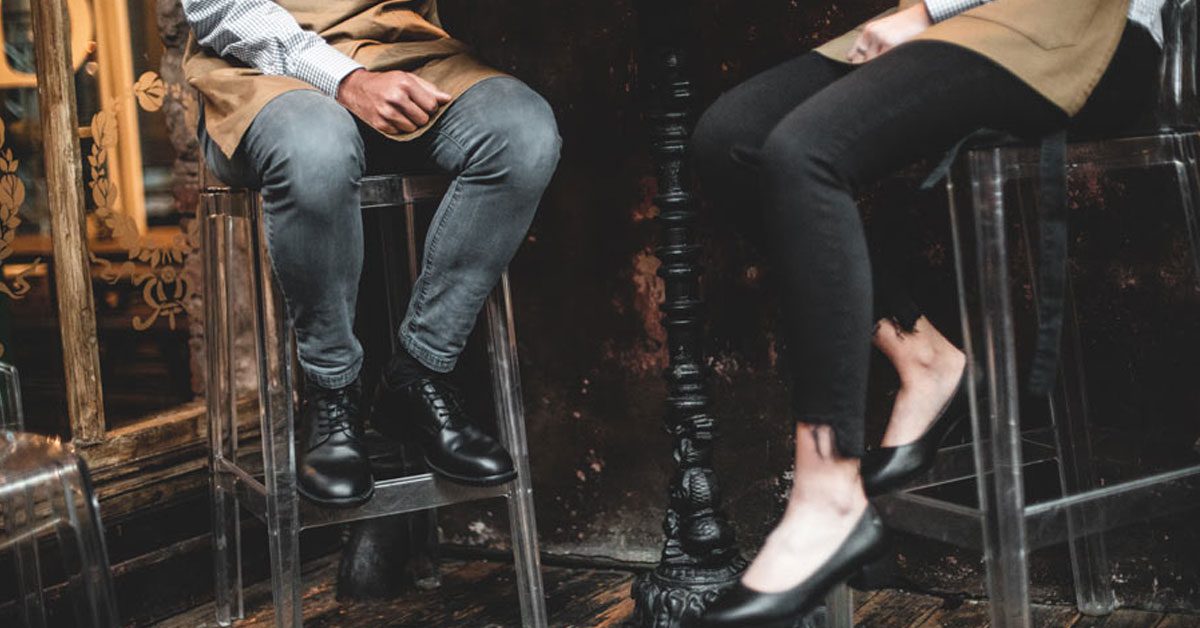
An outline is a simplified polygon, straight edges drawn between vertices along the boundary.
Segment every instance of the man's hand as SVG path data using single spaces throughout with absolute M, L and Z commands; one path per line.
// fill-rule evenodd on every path
M 375 129 L 387 134 L 398 134 L 411 132 L 427 123 L 440 106 L 450 102 L 451 96 L 430 83 L 413 74 L 400 71 L 376 72 L 359 69 L 346 76 L 338 86 L 337 101 L 343 106 Z
M 866 25 L 847 56 L 851 63 L 859 64 L 867 62 L 897 46 L 910 40 L 931 26 L 932 21 L 923 2 L 898 12 L 871 22 Z

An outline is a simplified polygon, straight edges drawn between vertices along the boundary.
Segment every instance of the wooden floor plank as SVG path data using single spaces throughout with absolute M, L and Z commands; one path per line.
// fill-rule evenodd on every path
M 548 614 L 556 619 L 559 625 L 574 626 L 586 626 L 595 625 L 597 617 L 628 596 L 633 576 L 627 573 L 606 571 L 582 571 L 583 577 L 576 578 L 557 587 L 547 586 L 548 599 L 547 604 Z
M 941 598 L 892 590 L 878 591 L 855 610 L 854 621 L 856 626 L 866 628 L 907 628 L 919 624 L 931 613 L 943 604 Z
M 982 628 L 990 625 L 989 614 L 989 606 L 985 603 L 969 600 L 955 607 L 949 608 L 936 608 L 918 623 L 911 624 L 912 626 L 922 628 Z
M 568 628 L 617 628 L 632 617 L 634 605 L 631 595 L 632 575 L 625 580 L 614 584 L 594 594 L 589 605 L 597 611 L 592 617 L 584 617 L 573 620 L 564 620 L 564 625 Z
M 1131 609 L 1119 609 L 1108 616 L 1087 616 L 1081 615 L 1071 628 L 1154 628 L 1163 618 L 1163 614 Z
M 434 591 L 412 591 L 391 600 L 340 602 L 336 599 L 337 556 L 311 561 L 304 566 L 306 587 L 303 593 L 306 628 L 484 628 L 520 626 L 514 570 L 512 564 L 484 561 L 447 561 L 443 564 L 442 585 Z M 630 595 L 633 573 L 619 570 L 545 567 L 543 575 L 551 626 L 558 628 L 617 628 L 629 620 L 634 610 Z M 860 628 L 985 628 L 989 623 L 987 602 L 970 600 L 951 606 L 941 597 L 892 590 L 854 592 L 855 625 Z M 1173 615 L 1124 609 L 1102 618 L 1082 617 L 1070 606 L 1035 605 L 1032 610 L 1034 626 L 1057 628 L 1200 628 L 1200 615 Z M 270 628 L 274 622 L 268 581 L 247 588 L 247 619 L 237 624 L 237 628 Z M 214 625 L 212 603 L 159 623 L 156 628 L 208 628 Z
M 872 598 L 880 592 L 877 590 L 861 591 L 851 588 L 853 606 L 856 610 L 864 606 Z
M 1080 616 L 1078 610 L 1072 606 L 1034 604 L 1031 609 L 1031 618 L 1034 626 L 1055 628 L 1072 626 Z
M 1200 614 L 1168 614 L 1153 628 L 1196 628 L 1200 627 Z

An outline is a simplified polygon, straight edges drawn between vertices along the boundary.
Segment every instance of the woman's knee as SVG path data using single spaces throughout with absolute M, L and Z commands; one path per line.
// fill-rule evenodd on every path
M 771 196 L 785 189 L 789 194 L 802 193 L 796 190 L 813 191 L 821 187 L 845 188 L 849 186 L 844 160 L 839 155 L 834 140 L 818 128 L 807 126 L 797 129 L 795 125 L 788 125 L 773 130 L 762 146 L 759 154 L 764 192 Z
M 724 170 L 731 165 L 731 152 L 734 145 L 739 139 L 733 116 L 737 114 L 727 94 L 719 98 L 702 114 L 695 127 L 689 142 L 691 162 L 694 168 L 704 177 L 719 175 Z

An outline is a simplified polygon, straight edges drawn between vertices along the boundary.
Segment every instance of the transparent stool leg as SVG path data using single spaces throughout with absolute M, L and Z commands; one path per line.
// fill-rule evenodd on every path
M 84 571 L 85 585 L 95 625 L 116 628 L 121 625 L 117 611 L 115 590 L 108 555 L 97 495 L 92 484 L 86 462 L 81 457 L 75 461 L 75 467 L 63 474 L 72 482 L 72 489 L 78 498 L 77 507 L 74 512 L 77 535 L 84 550 L 87 567 Z
M 58 467 L 58 495 L 48 495 L 48 501 L 58 523 L 56 529 L 64 572 L 68 574 L 76 618 L 76 625 L 115 628 L 120 625 L 116 612 L 115 595 L 98 506 L 83 460 L 69 459 Z
M 1091 450 L 1084 370 L 1076 309 L 1070 282 L 1068 278 L 1063 327 L 1062 358 L 1058 382 L 1050 402 L 1051 417 L 1054 426 L 1060 484 L 1064 495 L 1075 494 L 1096 488 L 1098 484 Z M 1086 615 L 1107 615 L 1115 609 L 1116 601 L 1112 586 L 1110 567 L 1103 533 L 1078 534 L 1084 520 L 1096 521 L 1104 515 L 1100 509 L 1071 509 L 1066 516 L 1069 548 L 1078 609 Z M 1022 185 L 1018 194 L 1026 262 L 1035 300 L 1038 294 L 1037 276 L 1033 250 L 1033 226 L 1037 224 L 1036 209 L 1032 186 Z
M 974 242 L 980 324 L 971 323 L 968 301 L 974 293 L 968 289 L 959 290 L 965 337 L 976 331 L 977 337 L 967 341 L 969 367 L 975 370 L 981 362 L 986 373 L 989 393 L 986 408 L 979 401 L 977 388 L 972 384 L 972 422 L 980 508 L 982 516 L 984 556 L 987 568 L 992 625 L 996 628 L 1030 627 L 1027 548 L 1025 529 L 1015 348 L 1008 278 L 1003 189 L 1004 179 L 1000 150 L 975 151 L 969 155 L 974 209 L 974 228 L 970 230 L 951 202 L 951 216 L 956 228 L 955 241 L 960 287 L 969 274 L 964 272 L 963 262 L 969 257 L 958 252 L 966 240 Z
M 540 565 L 539 549 L 526 435 L 524 407 L 521 392 L 516 340 L 508 275 L 504 273 L 487 302 L 488 342 L 495 400 L 501 440 L 512 456 L 518 475 L 511 486 L 508 502 L 512 543 L 524 627 L 542 628 L 548 625 Z
M 11 549 L 20 607 L 21 617 L 26 628 L 43 628 L 47 627 L 46 604 L 40 566 L 40 553 L 37 542 L 34 489 L 30 487 L 21 490 L 14 490 L 6 494 L 0 506 L 0 512 L 3 516 L 3 538 L 14 539 Z
M 400 289 L 403 285 L 401 278 L 406 276 L 410 287 L 415 286 L 420 270 L 420 245 L 417 237 L 416 204 L 405 197 L 403 220 L 405 237 L 404 256 L 403 262 L 395 245 L 396 223 L 397 217 L 394 212 L 387 212 L 380 228 L 381 248 L 384 253 L 384 283 L 388 307 L 387 318 L 392 354 L 400 350 L 399 331 L 409 303 L 409 293 Z M 411 534 L 409 542 L 415 559 L 411 564 L 415 567 L 424 564 L 424 575 L 419 577 L 429 583 L 440 583 L 438 535 L 438 509 L 431 508 L 407 515 L 409 519 L 406 525 L 413 531 L 424 529 L 426 534 Z M 406 447 L 402 454 L 407 465 L 409 458 L 419 459 L 419 455 L 413 456 Z
M 1075 306 L 1069 283 L 1064 322 L 1063 366 L 1060 374 L 1061 380 L 1056 390 L 1057 403 L 1051 404 L 1059 460 L 1060 480 L 1064 493 L 1078 493 L 1096 488 L 1098 484 L 1092 456 L 1083 372 L 1083 361 Z M 1077 534 L 1085 519 L 1094 522 L 1105 516 L 1100 508 L 1089 508 L 1085 510 L 1073 509 L 1067 511 L 1069 543 L 1077 605 L 1080 612 L 1087 615 L 1107 615 L 1114 611 L 1117 604 L 1113 586 L 1104 533 Z
M 255 281 L 256 331 L 259 373 L 260 409 L 268 538 L 276 625 L 280 627 L 298 627 L 302 625 L 301 590 L 301 568 L 299 556 L 300 525 L 296 481 L 291 364 L 291 348 L 285 310 L 274 280 L 260 208 L 257 202 L 250 214 Z
M 1187 226 L 1195 279 L 1200 283 L 1200 134 L 1194 133 L 1178 134 L 1174 139 L 1175 149 L 1180 165 L 1177 176 L 1181 206 L 1183 210 Z
M 245 200 L 245 194 L 206 193 L 201 195 L 201 239 L 204 253 L 205 305 L 205 335 L 207 362 L 206 402 L 210 445 L 209 453 L 210 487 L 213 526 L 214 584 L 216 619 L 218 626 L 230 626 L 234 620 L 244 616 L 241 582 L 240 543 L 240 515 L 231 477 L 222 470 L 222 461 L 237 462 L 236 399 L 233 352 L 231 277 L 233 271 L 234 225 L 230 204 Z M 241 217 L 246 214 L 242 206 Z
M 845 583 L 841 583 L 833 588 L 825 598 L 826 610 L 826 628 L 852 628 L 854 608 L 851 588 Z
M 0 428 L 18 432 L 24 430 L 23 404 L 21 397 L 21 388 L 18 369 L 12 365 L 0 362 Z

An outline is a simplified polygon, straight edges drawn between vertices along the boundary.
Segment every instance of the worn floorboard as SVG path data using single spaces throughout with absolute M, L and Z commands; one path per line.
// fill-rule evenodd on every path
M 380 601 L 339 602 L 335 598 L 336 557 L 329 557 L 306 564 L 303 599 L 306 628 L 484 628 L 520 626 L 520 613 L 512 565 L 485 561 L 449 561 L 444 564 L 441 587 L 432 591 L 414 591 L 395 599 Z M 557 628 L 617 628 L 632 616 L 633 606 L 629 593 L 633 575 L 628 571 L 545 567 L 544 581 L 551 624 Z M 856 626 L 867 628 L 985 628 L 989 623 L 987 602 L 944 598 L 893 590 L 854 593 Z M 1200 615 L 1175 615 L 1124 609 L 1102 618 L 1080 616 L 1073 607 L 1036 605 L 1032 609 L 1033 624 L 1041 628 L 1200 628 Z M 260 583 L 247 588 L 247 617 L 236 628 L 266 628 L 274 624 L 268 583 Z M 207 628 L 215 625 L 211 603 L 157 624 L 158 628 Z
M 893 590 L 879 591 L 867 598 L 856 610 L 854 618 L 856 626 L 875 628 L 904 628 L 923 625 L 924 620 L 943 604 L 942 599 L 931 596 L 911 594 Z

